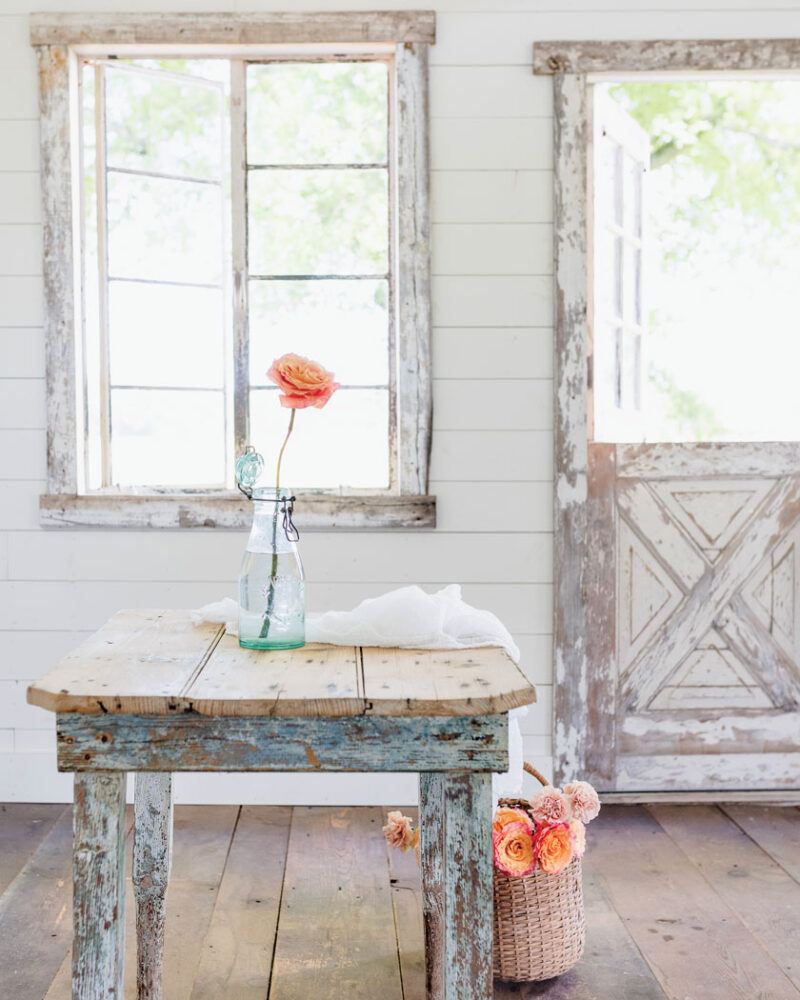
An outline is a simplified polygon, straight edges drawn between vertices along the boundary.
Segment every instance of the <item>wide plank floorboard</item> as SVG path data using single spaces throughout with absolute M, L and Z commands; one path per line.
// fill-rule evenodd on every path
M 340 1000 L 424 1000 L 424 965 L 419 874 L 414 853 L 388 852 L 381 833 L 387 810 L 375 808 L 214 807 L 177 807 L 173 874 L 168 895 L 165 1000 Z M 797 963 L 800 916 L 800 810 L 741 806 L 659 806 L 608 806 L 589 830 L 589 849 L 583 866 L 588 941 L 582 961 L 566 974 L 544 983 L 496 985 L 494 1000 L 745 1000 L 800 1000 Z M 70 1000 L 71 809 L 58 806 L 0 807 L 0 844 L 12 845 L 0 866 L 10 879 L 0 897 L 0 998 L 18 1000 Z M 135 998 L 135 948 L 132 885 L 127 881 L 126 997 Z

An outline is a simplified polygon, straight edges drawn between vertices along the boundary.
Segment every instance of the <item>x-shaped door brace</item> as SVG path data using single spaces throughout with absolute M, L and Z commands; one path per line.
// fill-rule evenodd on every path
M 746 664 L 776 706 L 788 708 L 800 705 L 800 671 L 765 628 L 739 592 L 752 573 L 800 516 L 800 475 L 778 479 L 731 542 L 713 564 L 681 528 L 642 479 L 617 479 L 617 503 L 619 512 L 684 593 L 684 599 L 663 628 L 622 676 L 619 690 L 621 707 L 629 711 L 644 710 L 712 627 L 724 637 L 732 651 Z

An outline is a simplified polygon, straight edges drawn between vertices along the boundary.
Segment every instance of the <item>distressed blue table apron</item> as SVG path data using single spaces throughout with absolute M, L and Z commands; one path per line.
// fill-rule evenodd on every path
M 75 773 L 73 1000 L 106 1000 L 123 997 L 125 789 L 127 772 L 136 772 L 133 879 L 136 904 L 138 984 L 139 1000 L 161 1000 L 165 902 L 169 876 L 172 824 L 172 773 L 182 771 L 296 772 L 409 771 L 420 774 L 421 861 L 428 997 L 437 1000 L 492 1000 L 491 772 L 507 769 L 507 709 L 536 700 L 534 689 L 501 650 L 419 651 L 317 646 L 282 652 L 242 650 L 215 625 L 193 629 L 182 612 L 123 612 L 28 690 L 29 701 L 57 712 L 58 769 Z

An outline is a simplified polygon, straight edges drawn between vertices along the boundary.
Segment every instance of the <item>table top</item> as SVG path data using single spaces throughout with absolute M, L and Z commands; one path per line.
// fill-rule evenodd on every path
M 415 650 L 309 644 L 294 650 L 259 651 L 240 648 L 236 637 L 224 634 L 224 626 L 208 623 L 194 626 L 187 611 L 123 610 L 111 618 L 108 623 L 27 690 L 29 703 L 57 712 L 173 715 L 187 710 L 206 715 L 239 716 L 333 716 L 366 714 L 392 716 L 481 715 L 502 712 L 536 701 L 535 689 L 503 649 L 494 647 L 459 650 Z

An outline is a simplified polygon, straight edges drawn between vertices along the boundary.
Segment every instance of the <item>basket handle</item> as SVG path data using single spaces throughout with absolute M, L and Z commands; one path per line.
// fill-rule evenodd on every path
M 544 786 L 549 785 L 549 781 L 535 768 L 529 762 L 523 762 L 523 770 L 535 778 Z

